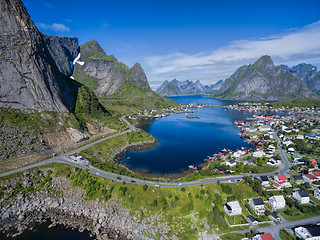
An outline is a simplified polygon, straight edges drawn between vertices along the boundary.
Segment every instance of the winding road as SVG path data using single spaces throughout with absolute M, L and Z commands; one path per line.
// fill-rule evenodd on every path
M 159 187 L 179 187 L 186 186 L 184 187 L 210 184 L 219 182 L 235 182 L 242 181 L 244 175 L 221 176 L 213 178 L 208 178 L 185 182 L 164 182 L 138 179 L 102 170 L 89 165 L 80 164 L 70 159 L 66 156 L 74 154 L 106 140 L 125 134 L 134 130 L 134 127 L 125 119 L 125 115 L 120 118 L 130 127 L 126 131 L 109 136 L 63 154 L 37 163 L 32 164 L 0 174 L 0 177 L 2 177 L 48 164 L 53 163 L 62 163 L 67 164 L 86 170 L 91 173 L 101 177 L 117 181 Z M 282 228 L 291 228 L 295 226 L 311 223 L 315 223 L 320 221 L 320 216 L 315 217 L 309 218 L 296 221 L 286 222 L 276 225 L 271 225 L 266 227 L 256 228 L 260 232 L 271 232 L 275 240 L 281 240 L 279 233 Z M 277 142 L 281 158 L 283 163 L 277 172 L 270 173 L 262 175 L 270 176 L 278 173 L 283 174 L 289 173 L 291 164 L 281 146 L 280 140 L 276 133 L 273 134 Z M 262 174 L 252 174 L 252 176 L 259 176 Z
M 3 173 L 0 174 L 0 177 L 3 177 L 12 174 L 48 164 L 57 162 L 67 164 L 86 170 L 91 173 L 96 175 L 102 177 L 117 181 L 151 186 L 162 187 L 170 187 L 193 186 L 209 184 L 220 182 L 235 182 L 242 181 L 244 175 L 249 175 L 249 174 L 239 175 L 233 175 L 223 176 L 208 178 L 185 182 L 165 182 L 146 180 L 139 179 L 105 171 L 94 167 L 90 165 L 89 166 L 75 162 L 67 157 L 68 156 L 76 153 L 86 149 L 94 145 L 109 139 L 125 134 L 134 130 L 134 126 L 133 126 L 124 118 L 127 116 L 122 116 L 121 119 L 128 125 L 129 129 L 120 133 L 115 134 L 101 139 L 71 151 L 55 157 L 39 162 Z M 284 151 L 280 145 L 280 141 L 277 135 L 275 133 L 274 135 L 277 141 L 281 157 L 283 164 L 279 171 L 281 173 L 285 173 L 289 171 L 290 167 L 290 163 L 286 156 Z M 271 176 L 279 172 L 272 172 L 274 173 L 263 174 L 267 176 Z M 262 175 L 260 174 L 250 174 L 256 177 Z

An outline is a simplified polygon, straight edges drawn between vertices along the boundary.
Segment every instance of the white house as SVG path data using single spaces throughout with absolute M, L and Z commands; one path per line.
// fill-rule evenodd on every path
M 265 187 L 268 186 L 270 186 L 270 184 L 269 180 L 267 176 L 260 176 L 259 179 L 261 181 L 261 185 Z
M 274 238 L 273 238 L 271 233 L 267 233 L 263 234 L 259 234 L 253 237 L 252 240 L 274 240 Z
M 296 139 L 299 139 L 303 140 L 304 138 L 304 136 L 302 135 L 298 135 L 297 134 Z
M 301 226 L 297 227 L 294 229 L 295 233 L 298 237 L 302 239 L 313 240 L 319 240 L 320 238 L 320 226 L 316 225 L 312 225 L 308 226 Z
M 235 160 L 231 160 L 226 162 L 226 166 L 228 166 L 232 167 L 236 166 L 237 162 Z
M 224 205 L 224 209 L 225 211 L 229 216 L 240 215 L 242 214 L 242 209 L 238 201 L 230 201 L 232 202 L 228 202 Z
M 256 158 L 261 157 L 262 157 L 266 154 L 264 152 L 260 150 L 261 151 L 256 151 L 253 153 L 252 154 L 253 157 L 258 157 Z
M 305 204 L 309 203 L 310 199 L 308 192 L 304 191 L 295 191 L 292 196 L 293 198 L 301 204 Z
M 265 132 L 271 130 L 271 127 L 267 125 L 263 125 L 259 127 L 259 131 L 261 132 Z
M 318 189 L 314 191 L 314 197 L 315 197 L 320 200 L 320 190 Z
M 269 202 L 272 208 L 276 210 L 285 208 L 285 204 L 286 204 L 284 197 L 281 195 L 276 195 L 278 196 L 273 196 L 269 198 Z
M 257 215 L 261 215 L 264 214 L 265 210 L 265 208 L 263 200 L 260 198 L 252 198 L 254 199 L 249 199 L 249 204 Z

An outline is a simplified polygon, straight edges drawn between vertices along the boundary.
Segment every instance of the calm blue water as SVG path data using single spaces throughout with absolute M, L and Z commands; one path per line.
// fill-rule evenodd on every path
M 34 229 L 35 230 L 28 230 L 26 231 L 22 234 L 14 238 L 8 238 L 0 234 L 0 239 L 5 240 L 58 240 L 89 240 L 94 238 L 91 238 L 88 231 L 80 232 L 76 230 L 62 226 L 57 226 L 52 228 L 48 228 L 48 226 L 52 223 L 49 221 L 46 222 L 41 224 L 36 225 Z
M 235 150 L 244 147 L 250 148 L 248 144 L 236 135 L 240 131 L 234 124 L 234 120 L 241 120 L 253 115 L 254 113 L 245 112 L 219 108 L 209 108 L 198 108 L 194 109 L 194 113 L 187 113 L 190 115 L 199 117 L 201 119 L 188 119 L 185 114 L 176 114 L 160 119 L 152 120 L 154 119 L 143 120 L 140 127 L 148 132 L 159 140 L 159 144 L 156 148 L 141 152 L 132 151 L 123 156 L 119 163 L 126 165 L 132 169 L 137 170 L 143 170 L 152 173 L 161 174 L 178 173 L 187 170 L 189 165 L 198 165 L 202 163 L 207 156 L 220 151 L 224 148 Z M 184 96 L 182 97 L 171 97 L 176 101 L 183 104 L 194 103 L 199 103 L 211 105 L 228 105 L 236 102 L 205 98 L 205 96 Z

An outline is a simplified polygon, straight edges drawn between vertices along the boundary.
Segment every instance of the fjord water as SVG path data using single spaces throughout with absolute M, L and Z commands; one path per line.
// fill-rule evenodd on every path
M 198 165 L 202 163 L 207 156 L 219 152 L 224 148 L 234 150 L 244 147 L 249 148 L 248 144 L 236 134 L 240 131 L 234 124 L 234 120 L 242 120 L 253 115 L 253 113 L 213 107 L 207 107 L 205 108 L 195 108 L 194 113 L 182 114 L 175 114 L 159 119 L 143 119 L 139 127 L 145 130 L 159 140 L 157 147 L 143 152 L 131 151 L 124 155 L 120 161 L 120 163 L 125 165 L 134 170 L 140 170 L 156 174 L 164 174 L 179 173 L 187 170 L 189 165 Z M 222 106 L 236 103 L 237 102 L 219 100 L 206 97 L 202 96 L 189 96 L 171 97 L 175 101 L 183 104 L 196 103 L 200 103 L 210 105 L 217 105 Z M 186 118 L 187 115 L 199 117 L 199 119 L 190 118 Z

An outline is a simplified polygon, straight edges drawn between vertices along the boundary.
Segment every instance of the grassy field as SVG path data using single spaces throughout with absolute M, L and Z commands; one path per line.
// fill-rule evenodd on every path
M 54 174 L 58 176 L 67 176 L 72 182 L 72 187 L 80 187 L 86 190 L 85 200 L 93 200 L 97 198 L 107 201 L 112 198 L 121 199 L 125 206 L 131 211 L 132 215 L 136 216 L 138 221 L 153 214 L 159 214 L 163 216 L 166 222 L 172 226 L 172 234 L 178 234 L 179 239 L 196 239 L 198 232 L 204 230 L 204 224 L 208 222 L 212 229 L 221 226 L 226 227 L 224 217 L 222 222 L 214 217 L 216 213 L 224 216 L 223 205 L 229 197 L 234 196 L 238 198 L 249 198 L 257 196 L 248 185 L 244 183 L 224 184 L 213 184 L 201 186 L 174 188 L 163 188 L 150 186 L 116 182 L 93 175 L 85 171 L 61 164 L 57 164 L 54 168 Z

